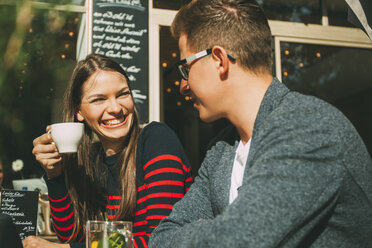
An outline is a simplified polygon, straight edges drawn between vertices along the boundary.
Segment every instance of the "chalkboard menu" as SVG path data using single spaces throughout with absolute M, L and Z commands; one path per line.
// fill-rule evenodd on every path
M 1 202 L 0 209 L 2 213 L 9 215 L 13 218 L 13 221 L 22 240 L 26 237 L 30 235 L 36 235 L 37 216 L 38 206 L 38 191 L 22 191 L 2 189 L 1 193 Z
M 141 123 L 147 123 L 149 110 L 148 101 L 148 83 L 149 79 L 148 50 L 148 0 L 93 0 L 92 27 L 92 53 L 104 55 L 113 59 L 121 65 L 127 73 L 130 81 L 136 106 L 140 116 Z

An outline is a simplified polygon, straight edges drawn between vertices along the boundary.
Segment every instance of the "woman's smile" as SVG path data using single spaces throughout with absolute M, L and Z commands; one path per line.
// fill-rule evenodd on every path
M 126 122 L 127 120 L 127 115 L 120 118 L 114 118 L 110 119 L 102 120 L 101 125 L 102 126 L 106 128 L 115 128 L 123 126 Z

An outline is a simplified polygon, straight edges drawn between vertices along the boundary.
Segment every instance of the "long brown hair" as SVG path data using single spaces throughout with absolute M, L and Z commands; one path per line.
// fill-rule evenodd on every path
M 100 168 L 98 162 L 103 154 L 101 145 L 93 145 L 96 139 L 94 133 L 88 125 L 85 125 L 85 132 L 81 143 L 76 154 L 63 155 L 63 160 L 62 160 L 67 187 L 74 208 L 75 228 L 70 239 L 78 232 L 77 227 L 81 225 L 85 226 L 87 220 L 100 220 L 104 219 L 104 193 L 101 187 L 104 173 L 104 168 Z M 136 108 L 134 110 L 133 117 L 133 121 L 118 162 L 120 170 L 118 181 L 120 184 L 120 193 L 122 197 L 117 215 L 117 219 L 124 220 L 133 220 L 136 204 L 136 150 L 138 138 L 140 130 L 139 125 L 139 119 Z M 69 85 L 65 93 L 63 116 L 63 121 L 67 122 L 78 121 L 75 114 L 78 112 L 82 97 L 82 89 L 83 85 L 94 72 L 101 70 L 120 72 L 126 79 L 130 89 L 129 79 L 125 72 L 119 64 L 112 60 L 102 55 L 90 54 L 83 60 L 79 61 L 74 69 Z

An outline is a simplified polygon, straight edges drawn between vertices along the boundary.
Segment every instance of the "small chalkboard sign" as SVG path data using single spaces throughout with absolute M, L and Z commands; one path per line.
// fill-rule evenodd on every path
M 0 211 L 5 214 L 10 215 L 13 219 L 13 221 L 22 240 L 26 237 L 30 235 L 36 235 L 37 218 L 38 204 L 38 191 L 21 191 L 15 190 L 3 189 L 1 192 L 1 200 Z
M 93 53 L 107 56 L 119 63 L 127 73 L 130 81 L 134 100 L 140 116 L 141 123 L 147 123 L 149 119 L 149 102 L 148 98 L 149 90 L 149 66 L 148 62 L 149 53 L 148 45 L 149 41 L 148 30 L 149 26 L 148 21 L 148 0 L 93 0 L 92 13 L 92 38 L 91 49 Z

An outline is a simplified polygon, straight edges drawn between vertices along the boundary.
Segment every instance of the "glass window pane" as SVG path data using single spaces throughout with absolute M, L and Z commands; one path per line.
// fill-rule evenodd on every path
M 156 8 L 165 9 L 174 10 L 178 10 L 184 5 L 187 3 L 191 2 L 191 0 L 153 0 L 153 7 Z
M 310 45 L 281 42 L 282 60 L 282 74 L 283 82 L 291 89 L 307 94 L 316 96 L 332 104 L 344 113 L 354 125 L 367 146 L 368 150 L 372 154 L 372 72 L 372 49 L 363 49 L 339 47 L 315 45 Z
M 24 163 L 23 176 L 28 177 L 42 176 L 42 170 L 31 153 L 33 139 L 45 132 L 46 126 L 61 119 L 61 101 L 64 90 L 76 61 L 76 44 L 81 17 L 80 13 L 63 12 L 29 8 L 25 5 L 18 6 L 12 5 L 0 5 L 0 25 L 2 32 L 0 40 L 0 156 L 6 171 L 5 179 L 9 182 L 12 178 L 20 178 L 20 174 L 12 172 L 10 168 L 11 162 L 16 159 L 22 159 Z
M 327 12 L 329 21 L 329 25 L 340 26 L 355 27 L 351 23 L 347 21 L 347 18 L 348 10 L 346 1 L 342 0 L 330 0 L 332 1 L 327 1 Z
M 275 20 L 297 22 L 306 23 L 321 24 L 321 9 L 319 4 L 319 0 L 288 0 L 284 1 L 272 0 L 258 0 L 263 9 L 267 16 L 271 20 Z

